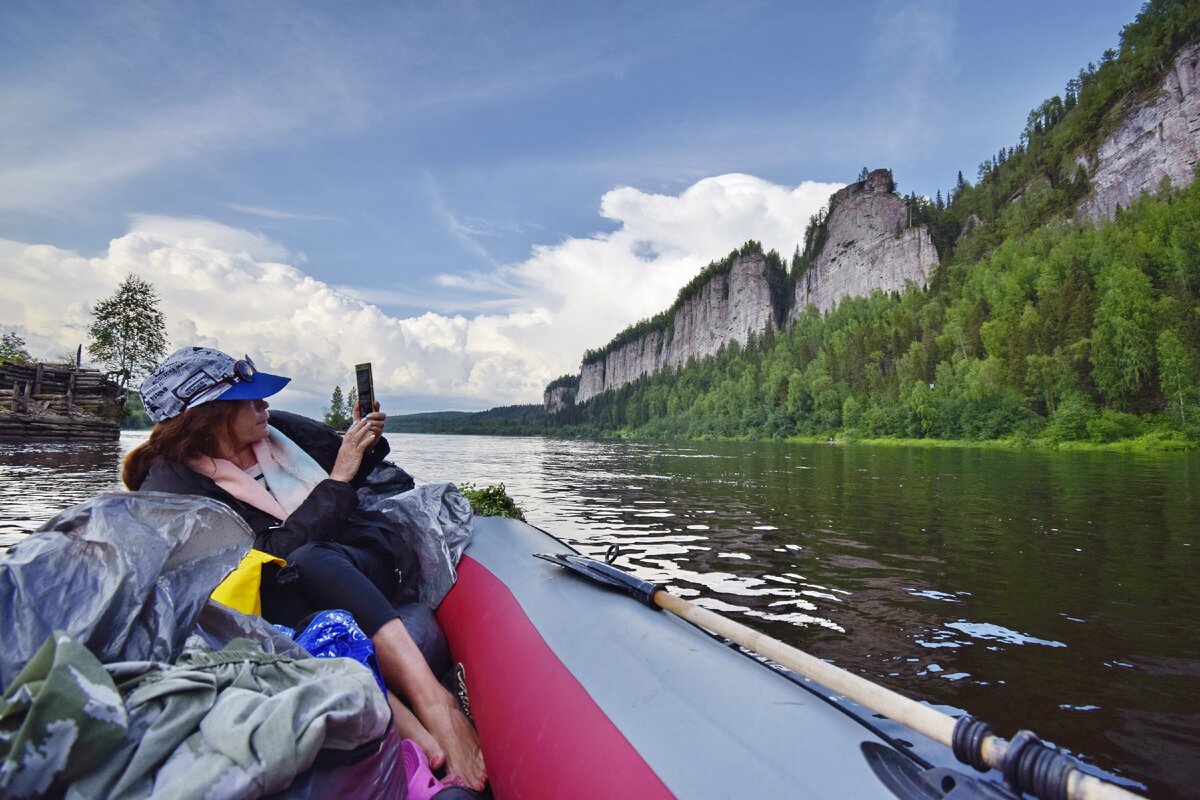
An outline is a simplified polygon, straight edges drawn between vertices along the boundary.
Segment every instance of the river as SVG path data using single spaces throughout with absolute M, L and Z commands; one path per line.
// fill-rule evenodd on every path
M 422 482 L 504 483 L 532 522 L 594 555 L 619 542 L 623 565 L 705 605 L 915 698 L 970 711 L 1007 737 L 1023 726 L 1155 798 L 1195 797 L 1200 778 L 1200 458 L 1195 455 L 1050 452 L 758 443 L 641 443 L 393 434 L 393 458 Z M 17 541 L 59 509 L 117 485 L 119 457 L 145 435 L 127 432 L 115 445 L 0 445 L 0 546 Z

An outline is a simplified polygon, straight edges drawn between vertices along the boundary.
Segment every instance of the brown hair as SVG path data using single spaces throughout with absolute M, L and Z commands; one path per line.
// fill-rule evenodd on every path
M 233 423 L 243 401 L 214 400 L 189 409 L 177 416 L 154 425 L 147 441 L 128 453 L 123 463 L 122 480 L 129 489 L 135 491 L 142 485 L 152 465 L 160 460 L 178 464 L 199 456 L 221 457 L 220 444 L 221 434 L 228 440 L 234 439 Z

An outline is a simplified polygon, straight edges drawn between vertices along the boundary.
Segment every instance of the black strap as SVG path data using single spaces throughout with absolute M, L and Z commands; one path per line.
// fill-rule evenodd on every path
M 953 730 L 952 741 L 953 753 L 960 762 L 967 764 L 981 772 L 987 772 L 990 768 L 983 759 L 983 750 L 982 746 L 984 739 L 994 734 L 991 728 L 987 723 L 975 719 L 969 715 L 964 715 L 958 719 Z
M 1045 745 L 1030 730 L 1019 731 L 1009 744 L 1002 767 L 1006 781 L 1017 793 L 1026 792 L 1044 800 L 1068 800 L 1068 776 L 1075 767 L 1074 760 Z

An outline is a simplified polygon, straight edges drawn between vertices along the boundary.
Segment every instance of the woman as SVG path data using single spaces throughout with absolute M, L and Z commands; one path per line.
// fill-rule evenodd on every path
M 255 534 L 255 548 L 289 561 L 279 578 L 292 578 L 290 585 L 263 581 L 263 617 L 288 624 L 317 609 L 345 608 L 374 642 L 378 662 L 387 684 L 410 702 L 412 712 L 389 696 L 400 734 L 422 746 L 435 769 L 445 764 L 448 776 L 481 790 L 487 778 L 475 731 L 449 692 L 440 685 L 390 603 L 401 573 L 397 537 L 389 536 L 379 519 L 359 509 L 356 488 L 389 452 L 382 435 L 385 415 L 377 410 L 363 418 L 355 407 L 355 422 L 341 439 L 326 426 L 293 414 L 268 414 L 266 398 L 280 391 L 291 379 L 257 371 L 249 357 L 239 360 L 210 348 L 187 347 L 173 353 L 147 377 L 139 391 L 148 414 L 156 423 L 147 441 L 126 456 L 122 478 L 129 489 L 209 496 L 227 503 L 242 516 Z

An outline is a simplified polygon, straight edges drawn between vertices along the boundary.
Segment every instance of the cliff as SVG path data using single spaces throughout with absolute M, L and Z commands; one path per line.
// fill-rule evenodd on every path
M 881 169 L 871 172 L 865 180 L 840 189 L 831 199 L 824 244 L 811 266 L 797 279 L 789 322 L 809 305 L 814 305 L 824 313 L 844 297 L 865 295 L 876 289 L 901 291 L 909 280 L 924 286 L 932 268 L 940 262 L 926 226 L 908 227 L 908 210 L 903 199 L 894 194 L 890 171 Z
M 543 405 L 547 413 L 552 414 L 557 413 L 574 404 L 577 392 L 577 385 L 568 385 L 548 386 L 543 395 Z
M 772 291 L 772 284 L 783 285 L 782 265 L 775 266 L 776 276 L 772 277 L 768 258 L 761 253 L 750 253 L 730 258 L 727 269 L 721 268 L 692 292 L 684 291 L 666 317 L 667 324 L 653 328 L 625 343 L 607 349 L 583 364 L 575 401 L 581 403 L 602 392 L 617 388 L 664 367 L 682 366 L 690 359 L 713 355 L 729 342 L 747 343 L 751 336 L 777 329 L 784 315 L 783 297 Z
M 1182 49 L 1177 55 L 1156 93 L 1124 114 L 1118 127 L 1097 146 L 1094 152 L 1079 156 L 1077 161 L 1086 168 L 1089 178 L 1090 193 L 1078 207 L 1079 216 L 1093 221 L 1113 217 L 1118 205 L 1126 207 L 1143 192 L 1155 193 L 1164 177 L 1178 187 L 1186 187 L 1193 181 L 1200 145 L 1200 88 L 1197 84 L 1197 63 L 1200 58 L 1200 43 L 1195 43 Z

